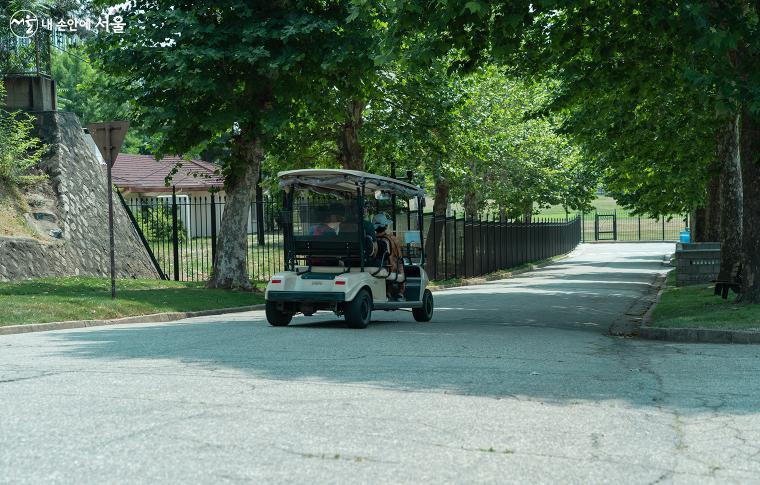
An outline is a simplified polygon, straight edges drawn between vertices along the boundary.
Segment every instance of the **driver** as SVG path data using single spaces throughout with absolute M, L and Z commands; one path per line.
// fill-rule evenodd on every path
M 388 226 L 391 222 L 386 213 L 379 213 L 373 217 L 373 222 L 375 229 L 375 233 L 378 241 L 385 241 L 389 250 L 388 261 L 391 272 L 395 272 L 399 277 L 404 275 L 403 259 L 400 245 L 395 236 L 387 231 Z M 387 281 L 387 290 L 392 299 L 398 301 L 404 301 L 405 281 L 406 280 L 393 284 L 397 282 Z

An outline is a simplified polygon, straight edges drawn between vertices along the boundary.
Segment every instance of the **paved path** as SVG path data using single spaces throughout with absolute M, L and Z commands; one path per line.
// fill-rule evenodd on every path
M 662 267 L 663 256 L 674 249 L 670 244 L 582 245 L 570 259 L 519 278 L 436 293 L 436 316 L 431 324 L 415 324 L 408 313 L 381 313 L 367 330 L 352 330 L 330 317 L 297 318 L 289 328 L 271 328 L 265 324 L 262 312 L 187 320 L 179 323 L 106 327 L 0 337 L 0 483 L 234 483 L 289 482 L 312 483 L 655 483 L 760 482 L 760 347 L 661 343 L 604 336 L 607 327 L 628 311 Z

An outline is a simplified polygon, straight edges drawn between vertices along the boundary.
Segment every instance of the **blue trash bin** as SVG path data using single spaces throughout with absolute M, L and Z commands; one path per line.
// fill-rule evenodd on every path
M 689 230 L 685 230 L 680 232 L 680 238 L 679 238 L 681 243 L 690 243 L 690 232 Z

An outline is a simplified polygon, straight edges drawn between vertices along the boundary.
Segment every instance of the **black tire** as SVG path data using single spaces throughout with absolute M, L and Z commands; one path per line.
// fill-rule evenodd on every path
M 283 312 L 277 308 L 277 303 L 272 301 L 266 301 L 266 316 L 268 321 L 270 325 L 275 326 L 287 326 L 291 322 L 293 315 L 288 313 Z
M 433 296 L 430 290 L 426 289 L 423 295 L 423 301 L 422 299 L 423 306 L 420 308 L 413 308 L 412 311 L 414 318 L 417 322 L 427 322 L 431 320 L 433 315 L 434 305 Z
M 344 313 L 346 321 L 349 327 L 362 329 L 367 327 L 371 320 L 372 304 L 372 299 L 369 291 L 362 289 L 357 294 L 354 299 L 346 304 L 345 312 Z

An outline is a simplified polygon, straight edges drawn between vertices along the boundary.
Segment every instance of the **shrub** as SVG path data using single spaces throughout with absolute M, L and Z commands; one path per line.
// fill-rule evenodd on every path
M 172 212 L 170 206 L 161 204 L 156 206 L 142 206 L 140 210 L 140 216 L 137 220 L 140 227 L 144 234 L 146 239 L 150 241 L 172 241 L 172 232 L 173 228 L 172 221 Z M 178 231 L 178 239 L 180 243 L 184 243 L 187 238 L 185 227 L 181 218 L 178 213 L 177 221 Z
M 0 106 L 0 181 L 14 185 L 29 185 L 44 179 L 46 175 L 32 174 L 34 168 L 39 162 L 46 148 L 39 139 L 31 135 L 33 128 L 34 118 L 26 113 L 16 112 L 8 112 Z M 5 100 L 5 90 L 2 82 L 0 82 L 0 100 Z

